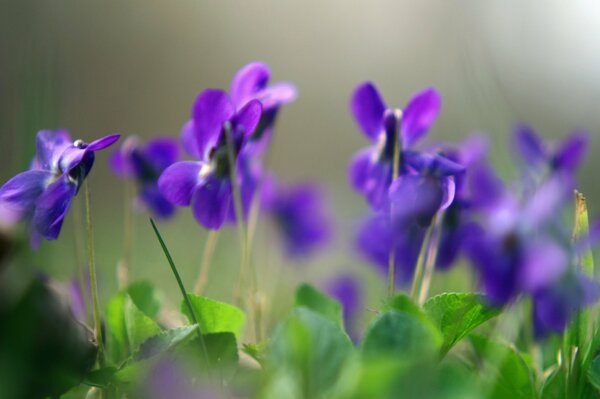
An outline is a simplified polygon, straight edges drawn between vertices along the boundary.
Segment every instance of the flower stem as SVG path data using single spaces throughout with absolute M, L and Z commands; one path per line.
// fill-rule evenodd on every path
M 400 170 L 401 154 L 400 126 L 402 118 L 402 110 L 395 110 L 394 113 L 397 120 L 397 125 L 395 134 L 392 136 L 395 138 L 392 169 L 392 182 L 398 178 Z M 395 276 L 396 246 L 394 241 L 389 254 L 388 269 L 388 296 L 389 298 L 393 297 L 395 290 Z M 391 218 L 391 211 L 390 216 Z
M 200 269 L 199 275 L 194 287 L 194 291 L 197 295 L 201 295 L 208 280 L 208 276 L 213 256 L 216 246 L 218 239 L 219 234 L 219 230 L 209 230 L 206 240 L 203 254 Z
M 73 203 L 72 221 L 73 233 L 73 241 L 76 264 L 76 274 L 78 286 L 80 291 L 84 307 L 84 314 L 87 320 L 88 314 L 88 295 L 85 282 L 84 266 L 84 262 L 82 259 L 81 251 L 80 232 L 82 227 L 81 220 L 81 209 Z
M 420 288 L 422 284 L 424 271 L 424 266 L 428 249 L 431 239 L 435 224 L 435 220 L 432 221 L 425 234 L 418 257 L 414 273 L 413 280 L 410 293 L 411 297 L 414 301 L 417 301 L 420 293 Z M 434 215 L 434 220 L 436 217 Z
M 98 296 L 97 279 L 94 255 L 94 247 L 93 230 L 90 194 L 89 184 L 86 179 L 85 186 L 86 221 L 87 229 L 87 243 L 90 280 L 92 301 L 94 325 L 95 337 L 98 347 L 98 362 L 100 367 L 104 367 L 104 362 L 105 364 L 100 312 Z
M 131 207 L 131 202 L 133 195 L 133 184 L 126 180 L 124 191 L 124 212 L 123 216 L 124 220 L 123 233 L 123 253 L 122 258 L 117 267 L 117 275 L 119 287 L 121 289 L 125 288 L 128 283 L 131 265 L 132 248 L 133 238 L 133 213 Z
M 236 223 L 238 230 L 241 247 L 240 272 L 237 286 L 234 292 L 234 301 L 240 303 L 242 286 L 250 265 L 250 245 L 249 236 L 245 221 L 243 210 L 243 205 L 237 171 L 237 160 L 231 128 L 231 123 L 225 123 L 224 127 L 228 149 L 230 174 L 233 197 L 236 217 Z M 258 317 L 258 313 L 256 309 L 256 276 L 253 270 L 250 273 L 250 288 L 248 301 L 251 312 L 251 316 L 254 321 L 255 338 L 258 339 L 260 335 L 260 329 Z
M 432 222 L 434 231 L 428 244 L 427 255 L 425 264 L 424 273 L 419 292 L 418 302 L 421 306 L 425 301 L 428 295 L 431 282 L 434 272 L 439 246 L 441 235 L 441 226 L 440 221 L 443 218 L 436 213 Z

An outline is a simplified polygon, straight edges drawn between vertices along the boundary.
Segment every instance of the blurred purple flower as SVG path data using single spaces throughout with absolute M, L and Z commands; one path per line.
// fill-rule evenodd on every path
M 582 274 L 579 265 L 573 263 L 580 243 L 572 244 L 570 235 L 562 232 L 558 215 L 567 203 L 573 184 L 569 176 L 564 174 L 551 175 L 538 189 L 523 201 L 518 200 L 487 167 L 479 167 L 474 172 L 473 184 L 479 184 L 481 189 L 474 198 L 482 214 L 480 225 L 472 224 L 466 233 L 466 252 L 480 274 L 484 290 L 493 304 L 503 305 L 513 300 L 520 294 L 530 295 L 533 300 L 533 318 L 536 337 L 541 337 L 550 332 L 562 332 L 577 311 L 597 300 L 599 292 L 597 284 Z M 588 244 L 596 240 L 595 233 L 583 240 Z
M 395 280 L 397 284 L 404 284 L 410 281 L 413 275 L 415 266 L 426 230 L 427 229 L 417 224 L 410 224 L 401 230 L 393 226 L 389 213 L 379 212 L 367 217 L 360 225 L 355 240 L 356 250 L 366 260 L 378 268 L 381 274 L 387 276 L 390 255 L 393 249 L 395 256 L 395 268 L 396 276 Z
M 487 140 L 481 136 L 476 135 L 469 138 L 455 148 L 447 148 L 443 150 L 444 156 L 453 161 L 465 167 L 465 173 L 454 176 L 455 192 L 453 201 L 443 214 L 440 226 L 441 232 L 436 261 L 436 268 L 444 270 L 451 267 L 461 251 L 465 232 L 470 221 L 474 207 L 471 200 L 471 192 L 467 183 L 472 171 L 477 168 L 485 159 L 487 151 Z
M 226 125 L 230 128 L 238 172 L 243 162 L 244 148 L 249 138 L 255 130 L 261 117 L 262 107 L 258 100 L 251 100 L 237 110 L 228 95 L 223 90 L 207 89 L 199 95 L 193 107 L 192 118 L 183 128 L 182 136 L 185 149 L 200 161 L 178 162 L 170 166 L 163 172 L 158 181 L 160 193 L 170 202 L 179 206 L 190 206 L 197 221 L 207 229 L 219 229 L 227 218 L 233 218 L 235 214 L 232 196 L 232 185 L 226 131 Z M 244 197 L 244 208 L 249 207 Z
M 291 257 L 305 257 L 326 244 L 331 239 L 332 231 L 331 217 L 326 206 L 324 193 L 318 186 L 311 184 L 299 184 L 291 186 L 281 187 L 275 186 L 271 188 L 273 192 L 270 199 L 265 199 L 265 211 L 272 216 L 283 240 L 286 253 Z
M 576 313 L 586 307 L 591 305 L 597 301 L 599 297 L 599 289 L 598 285 L 595 281 L 579 272 L 568 272 L 559 279 L 547 286 L 540 289 L 533 294 L 533 312 L 534 334 L 537 338 L 542 338 L 551 332 L 562 333 L 566 328 Z
M 36 242 L 40 236 L 49 240 L 55 240 L 59 235 L 63 221 L 74 197 L 92 168 L 95 158 L 95 152 L 103 149 L 111 145 L 119 139 L 120 135 L 110 135 L 94 141 L 88 144 L 80 140 L 72 141 L 69 134 L 66 130 L 51 131 L 43 130 L 38 133 L 36 140 L 37 154 L 31 165 L 30 170 L 17 175 L 3 185 L 0 189 L 0 221 L 7 224 L 13 224 L 23 221 L 30 223 L 32 228 L 32 242 Z
M 352 159 L 349 171 L 349 179 L 353 187 L 359 192 L 365 196 L 371 207 L 377 210 L 385 208 L 388 203 L 388 189 L 392 183 L 394 148 L 400 138 L 403 152 L 411 148 L 427 131 L 435 121 L 441 107 L 441 99 L 437 91 L 431 88 L 426 89 L 414 95 L 409 102 L 404 111 L 395 110 L 387 107 L 376 87 L 369 81 L 358 86 L 353 94 L 350 105 L 351 110 L 358 124 L 367 138 L 372 142 L 372 146 L 362 150 Z M 399 167 L 402 175 L 404 168 L 403 163 L 404 154 L 401 154 Z
M 146 377 L 137 384 L 134 397 L 138 398 L 153 399 L 215 399 L 223 397 L 211 389 L 200 387 L 193 383 L 187 371 L 178 363 L 173 359 L 167 356 L 161 359 L 151 367 Z
M 179 159 L 179 150 L 176 140 L 169 138 L 156 138 L 144 144 L 139 143 L 137 138 L 132 136 L 127 139 L 118 150 L 113 153 L 110 159 L 110 165 L 114 173 L 120 177 L 134 179 L 138 187 L 138 201 L 150 210 L 155 216 L 165 218 L 172 216 L 175 210 L 174 206 L 161 194 L 158 188 L 158 178 L 163 171 Z
M 520 123 L 515 128 L 513 134 L 513 146 L 517 153 L 528 168 L 538 172 L 543 172 L 545 168 L 549 168 L 554 171 L 562 171 L 574 173 L 584 159 L 589 141 L 589 137 L 585 132 L 579 131 L 572 132 L 567 138 L 557 145 L 552 147 L 545 143 L 538 133 L 530 126 L 524 123 Z
M 343 273 L 328 281 L 325 287 L 325 291 L 334 298 L 338 300 L 342 306 L 343 317 L 346 330 L 355 343 L 359 341 L 359 334 L 357 324 L 363 301 L 362 294 L 362 287 L 356 276 L 348 273 Z

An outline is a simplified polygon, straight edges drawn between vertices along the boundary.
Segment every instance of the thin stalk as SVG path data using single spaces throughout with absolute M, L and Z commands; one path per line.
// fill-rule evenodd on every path
M 250 264 L 249 236 L 244 219 L 243 206 L 238 177 L 236 157 L 231 128 L 231 124 L 227 123 L 224 126 L 227 144 L 231 182 L 236 218 L 236 224 L 238 227 L 238 232 L 241 245 L 240 274 L 239 275 L 238 284 L 234 293 L 234 301 L 241 302 L 241 293 L 242 285 L 248 271 Z M 256 291 L 256 276 L 253 271 L 250 271 L 250 280 L 249 305 L 251 312 L 251 316 L 254 322 L 255 338 L 260 336 L 259 329 L 260 331 L 259 323 L 257 315 L 255 295 Z
M 153 219 L 150 217 L 150 222 L 157 238 L 165 255 L 179 287 L 191 317 L 194 324 L 198 326 L 197 330 L 207 365 L 209 364 L 209 357 L 205 341 L 193 307 L 190 300 L 181 278 L 175 265 L 171 255 Z
M 87 320 L 88 314 L 88 300 L 84 274 L 84 262 L 82 258 L 81 251 L 80 232 L 82 227 L 81 222 L 81 209 L 74 203 L 71 221 L 72 219 L 74 252 L 76 263 L 76 274 L 78 286 L 80 291 L 84 307 L 84 311 Z
M 433 235 L 428 245 L 427 256 L 425 264 L 424 273 L 419 293 L 418 303 L 422 305 L 425 301 L 428 295 L 431 282 L 433 276 L 439 248 L 439 244 L 441 236 L 441 222 L 442 217 L 439 217 L 437 212 L 432 222 L 434 229 Z
M 211 264 L 214 253 L 218 239 L 219 234 L 219 230 L 209 230 L 206 240 L 203 254 L 198 278 L 196 281 L 194 288 L 194 293 L 201 295 L 207 282 Z
M 124 210 L 123 217 L 124 221 L 123 228 L 123 253 L 122 258 L 117 267 L 117 273 L 119 288 L 122 289 L 126 287 L 128 283 L 130 273 L 132 253 L 133 237 L 134 222 L 131 202 L 133 197 L 133 183 L 126 180 L 124 190 Z
M 402 112 L 399 110 L 395 110 L 395 115 L 397 119 L 397 130 L 394 135 L 395 141 L 394 146 L 392 172 L 392 181 L 396 180 L 399 175 L 401 151 L 400 127 Z M 396 246 L 394 241 L 389 254 L 388 267 L 388 296 L 389 298 L 393 297 L 395 290 L 395 276 Z
M 424 270 L 424 266 L 427 250 L 428 249 L 435 223 L 432 221 L 425 234 L 418 257 L 414 273 L 413 280 L 411 288 L 411 298 L 415 301 L 417 301 L 420 290 L 422 283 Z
M 89 184 L 86 179 L 85 186 L 86 221 L 87 229 L 87 238 L 88 260 L 90 279 L 93 313 L 95 336 L 98 347 L 98 362 L 100 367 L 104 367 L 105 360 L 104 355 L 101 321 L 98 296 L 97 279 L 94 255 L 94 244 L 91 205 Z

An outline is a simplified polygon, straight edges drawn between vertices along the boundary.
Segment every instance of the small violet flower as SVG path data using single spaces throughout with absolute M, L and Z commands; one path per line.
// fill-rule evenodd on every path
M 245 146 L 259 123 L 262 112 L 261 103 L 256 99 L 248 101 L 242 108 L 236 108 L 227 94 L 223 90 L 207 89 L 200 94 L 194 104 L 192 112 L 192 118 L 183 128 L 182 137 L 185 149 L 199 161 L 178 162 L 168 167 L 161 175 L 158 181 L 158 186 L 161 193 L 168 201 L 179 206 L 191 206 L 195 219 L 207 229 L 219 229 L 226 219 L 235 219 L 235 214 L 232 193 L 232 173 L 230 166 L 227 130 L 231 136 L 237 171 L 243 163 L 243 157 L 248 155 L 245 151 Z M 248 198 L 243 198 L 244 209 L 248 208 Z
M 277 114 L 281 106 L 291 102 L 295 100 L 297 96 L 297 90 L 295 86 L 288 82 L 281 82 L 268 86 L 271 73 L 268 65 L 260 62 L 253 62 L 243 67 L 237 72 L 232 80 L 230 89 L 231 99 L 235 108 L 239 109 L 252 100 L 258 100 L 262 103 L 263 111 L 260 121 L 256 129 L 250 138 L 250 143 L 255 147 L 254 151 L 258 154 L 263 154 L 270 143 L 272 133 L 272 128 Z
M 31 165 L 30 170 L 17 175 L 4 184 L 0 189 L 0 221 L 7 224 L 13 224 L 23 221 L 30 223 L 32 230 L 32 243 L 36 243 L 39 236 L 49 240 L 54 240 L 59 236 L 62 224 L 73 198 L 77 193 L 92 167 L 95 159 L 95 152 L 103 149 L 113 144 L 119 139 L 120 135 L 110 135 L 94 141 L 88 144 L 80 140 L 72 141 L 69 134 L 66 130 L 51 131 L 43 130 L 38 133 L 36 138 L 37 154 Z
M 472 224 L 466 234 L 465 250 L 481 277 L 483 288 L 492 303 L 500 306 L 514 300 L 521 294 L 529 294 L 533 301 L 533 314 L 535 334 L 540 337 L 550 332 L 562 332 L 575 313 L 598 299 L 599 292 L 597 284 L 581 272 L 581 267 L 575 262 L 578 243 L 572 244 L 570 235 L 560 234 L 560 218 L 556 218 L 565 205 L 573 184 L 567 175 L 556 175 L 547 180 L 524 202 L 518 201 L 493 174 L 489 168 L 482 166 L 475 171 L 473 183 L 481 188 L 473 198 L 482 214 L 481 225 Z
M 551 146 L 545 143 L 537 132 L 530 126 L 524 123 L 520 123 L 515 128 L 513 134 L 513 146 L 520 157 L 527 167 L 535 171 L 542 172 L 546 169 L 553 171 L 562 171 L 572 173 L 576 171 L 584 159 L 589 141 L 588 135 L 581 131 L 575 131 L 560 143 L 555 146 Z
M 298 184 L 281 188 L 270 181 L 269 188 L 263 194 L 263 206 L 267 214 L 272 217 L 282 238 L 287 255 L 294 258 L 306 257 L 326 244 L 331 238 L 332 230 L 330 217 L 326 205 L 323 191 L 318 186 L 311 184 Z
M 142 145 L 137 138 L 132 136 L 127 139 L 118 150 L 113 153 L 110 159 L 110 165 L 114 173 L 120 177 L 134 179 L 138 187 L 138 201 L 147 208 L 157 217 L 167 218 L 173 215 L 175 208 L 160 192 L 158 188 L 158 178 L 165 169 L 178 160 L 179 156 L 179 150 L 176 140 L 169 138 L 156 138 Z
M 437 118 L 441 107 L 441 99 L 438 93 L 433 88 L 426 89 L 414 95 L 403 111 L 391 109 L 387 107 L 376 87 L 369 81 L 358 86 L 352 97 L 350 107 L 356 121 L 368 139 L 374 144 L 370 147 L 362 150 L 352 159 L 349 174 L 349 178 L 352 185 L 357 191 L 364 195 L 373 209 L 384 209 L 388 203 L 388 189 L 392 183 L 394 150 L 398 144 L 396 140 L 400 139 L 403 153 L 413 147 L 416 142 L 422 138 Z M 401 164 L 397 166 L 402 172 L 404 153 L 400 157 Z M 401 132 L 398 137 L 398 127 Z

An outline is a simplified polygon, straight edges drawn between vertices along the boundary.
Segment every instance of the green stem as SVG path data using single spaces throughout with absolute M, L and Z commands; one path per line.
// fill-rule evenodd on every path
M 442 218 L 436 213 L 432 221 L 432 225 L 434 230 L 430 242 L 428 243 L 427 256 L 425 264 L 424 273 L 419 292 L 418 302 L 421 306 L 425 301 L 428 295 L 435 268 L 441 235 L 441 228 L 440 221 Z
M 397 122 L 397 130 L 394 135 L 395 139 L 392 166 L 392 182 L 398 178 L 399 174 L 401 155 L 400 125 L 401 124 L 402 112 L 401 110 L 396 110 L 394 111 Z M 395 292 L 395 277 L 396 269 L 395 271 L 396 252 L 395 243 L 394 241 L 389 254 L 388 267 L 388 297 L 392 298 Z
M 414 301 L 417 301 L 420 290 L 422 283 L 424 270 L 424 266 L 426 255 L 434 228 L 434 222 L 432 221 L 425 234 L 418 257 L 414 273 L 413 280 L 410 293 L 411 297 Z
M 206 240 L 199 273 L 198 278 L 196 282 L 194 287 L 194 291 L 197 295 L 201 295 L 207 282 L 210 268 L 213 256 L 216 246 L 218 240 L 219 230 L 209 230 Z
M 250 261 L 249 235 L 244 220 L 243 206 L 237 172 L 237 165 L 234 145 L 231 128 L 231 124 L 225 123 L 224 128 L 227 142 L 230 174 L 236 217 L 236 224 L 238 227 L 238 231 L 242 249 L 240 264 L 240 272 L 237 287 L 234 294 L 234 298 L 239 302 L 241 301 L 241 288 L 249 267 Z M 255 338 L 258 339 L 260 335 L 260 329 L 257 317 L 255 294 L 256 294 L 256 276 L 254 271 L 250 271 L 250 282 L 249 305 L 254 322 Z
M 98 347 L 98 362 L 100 367 L 104 367 L 104 362 L 105 364 L 100 311 L 99 306 L 96 271 L 94 255 L 94 245 L 92 217 L 89 184 L 86 179 L 85 186 L 86 221 L 87 229 L 87 243 L 90 280 L 92 299 L 93 314 L 95 335 Z
M 183 297 L 193 323 L 198 326 L 198 333 L 202 348 L 207 364 L 209 364 L 209 357 L 205 341 L 193 307 L 183 283 L 169 251 L 153 219 L 150 217 L 150 222 L 168 262 L 176 280 Z
M 76 266 L 76 276 L 84 307 L 84 312 L 87 320 L 88 314 L 88 300 L 84 274 L 84 262 L 82 258 L 81 251 L 80 232 L 82 227 L 81 222 L 81 211 L 77 204 L 73 204 L 72 219 L 74 252 L 77 265 Z
M 124 216 L 123 237 L 123 253 L 122 258 L 118 266 L 117 273 L 119 288 L 123 289 L 127 286 L 129 278 L 131 266 L 134 221 L 133 218 L 132 205 L 131 203 L 133 195 L 133 183 L 126 180 L 124 190 L 124 211 L 123 218 Z

